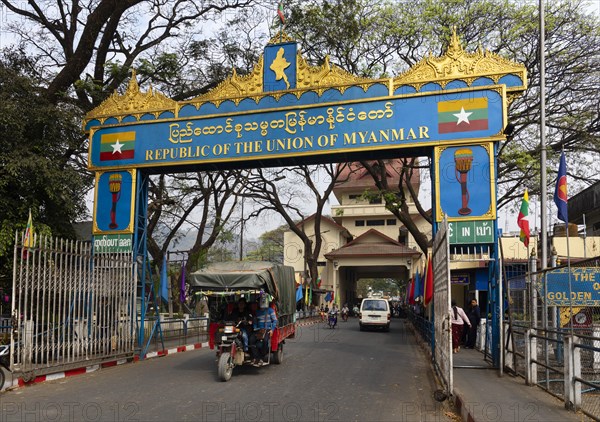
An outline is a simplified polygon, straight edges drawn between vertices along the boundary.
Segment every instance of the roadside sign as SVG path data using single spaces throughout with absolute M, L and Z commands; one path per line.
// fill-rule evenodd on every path
M 132 235 L 120 234 L 108 234 L 110 235 L 94 236 L 94 253 L 115 253 L 132 252 Z
M 569 275 L 568 268 L 562 268 L 550 271 L 546 276 L 547 290 L 547 303 L 552 306 L 600 306 L 600 268 L 596 267 L 580 267 L 578 268 L 571 268 L 571 288 L 569 292 Z
M 460 221 L 448 222 L 448 229 L 450 244 L 467 244 L 490 243 L 494 242 L 493 228 L 494 226 L 492 220 L 482 220 L 480 221 Z

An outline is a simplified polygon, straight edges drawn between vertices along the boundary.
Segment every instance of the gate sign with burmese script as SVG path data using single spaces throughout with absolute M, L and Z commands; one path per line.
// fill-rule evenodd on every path
M 474 64 L 457 66 L 474 69 L 485 61 L 486 74 L 474 72 L 468 79 L 454 74 L 453 65 L 427 58 L 398 78 L 368 79 L 351 75 L 326 61 L 322 66 L 310 66 L 297 50 L 297 44 L 281 35 L 273 39 L 250 74 L 241 77 L 236 74 L 203 96 L 178 103 L 153 90 L 141 94 L 134 76 L 123 96 L 116 93 L 87 115 L 86 128 L 90 135 L 89 168 L 96 170 L 139 168 L 181 167 L 182 172 L 198 165 L 221 162 L 259 161 L 264 165 L 294 157 L 303 157 L 307 163 L 323 155 L 382 151 L 413 147 L 454 145 L 469 142 L 505 140 L 507 99 L 525 88 L 525 68 L 489 53 L 482 57 L 464 52 L 455 34 L 445 60 L 471 60 Z
M 492 159 L 494 142 L 505 140 L 507 104 L 526 89 L 526 71 L 523 65 L 509 61 L 489 51 L 465 52 L 456 34 L 451 37 L 447 52 L 440 57 L 428 56 L 396 78 L 372 79 L 355 76 L 330 63 L 328 58 L 319 66 L 310 65 L 298 50 L 297 43 L 281 32 L 270 41 L 254 68 L 248 74 L 240 75 L 234 70 L 232 76 L 201 96 L 185 101 L 172 100 L 151 87 L 145 93 L 140 90 L 134 72 L 124 93 L 115 92 L 85 117 L 84 128 L 89 135 L 89 168 L 100 173 L 139 170 L 147 173 L 180 172 L 229 167 L 266 167 L 398 156 L 402 149 L 414 149 L 407 154 L 427 155 L 435 146 L 440 151 L 445 147 L 452 163 L 483 163 L 485 157 Z M 489 209 L 495 209 L 494 181 L 480 189 L 486 196 L 486 205 L 477 206 L 477 187 L 469 180 L 476 172 L 461 165 L 461 179 L 451 183 L 453 189 L 442 209 L 449 214 L 456 213 L 459 220 L 495 218 Z M 95 224 L 95 234 L 131 233 L 131 226 L 122 229 L 118 221 L 115 225 L 109 218 L 124 209 L 122 202 L 112 195 L 97 195 L 96 215 L 105 216 L 107 209 L 109 220 Z M 473 160 L 469 160 L 462 149 L 472 151 Z

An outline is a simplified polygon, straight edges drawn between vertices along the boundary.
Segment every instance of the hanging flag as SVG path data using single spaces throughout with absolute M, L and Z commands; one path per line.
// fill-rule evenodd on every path
M 330 302 L 331 300 L 331 293 L 329 292 L 328 291 L 325 297 L 325 302 Z
M 409 283 L 409 286 L 407 287 L 408 291 L 408 296 L 407 294 L 408 300 L 408 304 L 415 304 L 415 295 L 414 297 L 415 289 L 415 283 L 414 278 L 412 278 Z
M 313 290 L 311 287 L 309 290 L 308 304 L 312 304 L 312 296 Z
M 298 285 L 296 293 L 296 302 L 297 302 L 301 301 L 303 297 L 303 293 L 302 284 L 301 284 L 299 285 Z
M 334 302 L 335 302 L 335 293 L 333 290 L 331 293 L 331 301 Z
M 567 173 L 566 160 L 565 156 L 564 151 L 562 151 L 560 159 L 559 169 L 558 170 L 556 186 L 554 196 L 554 202 L 556 203 L 558 210 L 558 218 L 567 224 L 568 222 L 568 214 L 567 203 L 568 199 L 567 190 Z
M 30 248 L 34 246 L 33 232 L 34 230 L 32 222 L 32 217 L 31 210 L 29 210 L 28 222 L 27 223 L 25 232 L 24 236 L 23 245 L 24 248 Z
M 415 275 L 414 278 L 415 287 L 414 290 L 414 296 L 413 298 L 416 302 L 416 299 L 422 296 L 423 296 L 423 287 L 422 280 L 420 276 L 418 267 Z
M 168 303 L 168 287 L 167 264 L 167 254 L 165 253 L 163 257 L 163 261 L 161 270 L 160 283 L 160 297 L 164 304 Z
M 306 287 L 305 296 L 305 302 L 308 306 L 309 302 L 309 286 L 307 283 Z
M 438 131 L 440 134 L 484 130 L 488 130 L 488 99 L 484 97 L 472 98 L 458 100 L 442 101 L 438 103 Z
M 433 287 L 434 289 L 433 272 L 432 259 L 428 256 L 427 263 L 427 267 L 425 275 L 425 293 L 424 300 L 425 306 L 429 304 L 433 298 Z
M 517 224 L 520 228 L 520 240 L 524 243 L 525 247 L 529 247 L 530 236 L 529 219 L 528 221 L 529 209 L 529 203 L 528 192 L 529 191 L 525 190 L 519 214 L 518 213 Z
M 180 301 L 181 303 L 185 303 L 186 299 L 186 294 L 185 296 L 186 291 L 185 286 L 185 261 L 182 261 L 181 277 L 180 294 Z
M 279 3 L 277 12 L 280 19 L 282 25 L 285 24 L 285 18 L 283 6 L 283 1 L 280 1 Z

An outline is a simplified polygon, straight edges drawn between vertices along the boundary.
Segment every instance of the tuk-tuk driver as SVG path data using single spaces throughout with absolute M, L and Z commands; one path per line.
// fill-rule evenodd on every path
M 243 344 L 243 348 L 244 352 L 248 352 L 249 335 L 249 331 L 251 331 L 252 323 L 252 316 L 249 309 L 247 305 L 246 299 L 242 297 L 238 301 L 237 308 L 233 310 L 232 315 L 233 318 L 236 323 L 240 322 L 239 327 L 241 331 Z
M 263 356 L 268 352 L 268 348 L 271 330 L 275 329 L 277 326 L 277 317 L 274 309 L 269 306 L 269 302 L 266 295 L 261 295 L 259 298 L 259 306 L 254 317 L 253 329 L 254 330 L 250 340 L 251 352 L 253 354 L 254 364 L 259 365 Z

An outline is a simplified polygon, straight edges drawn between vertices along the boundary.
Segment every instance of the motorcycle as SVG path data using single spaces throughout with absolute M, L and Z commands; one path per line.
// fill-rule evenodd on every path
M 338 312 L 336 311 L 330 311 L 329 313 L 328 320 L 328 324 L 331 329 L 334 329 L 337 324 L 337 316 Z
M 342 314 L 342 318 L 344 322 L 347 322 L 348 318 L 348 311 L 342 311 L 341 316 Z
M 5 380 L 5 376 L 4 369 L 9 373 L 10 362 L 9 364 L 10 354 L 10 345 L 0 345 L 0 391 L 4 386 Z
M 231 378 L 233 371 L 233 367 L 241 365 L 251 362 L 251 358 L 250 353 L 243 350 L 244 347 L 241 327 L 242 321 L 236 324 L 232 322 L 225 322 L 224 326 L 218 330 L 218 336 L 216 336 L 218 341 L 217 357 L 218 361 L 218 375 L 221 380 L 227 381 Z

